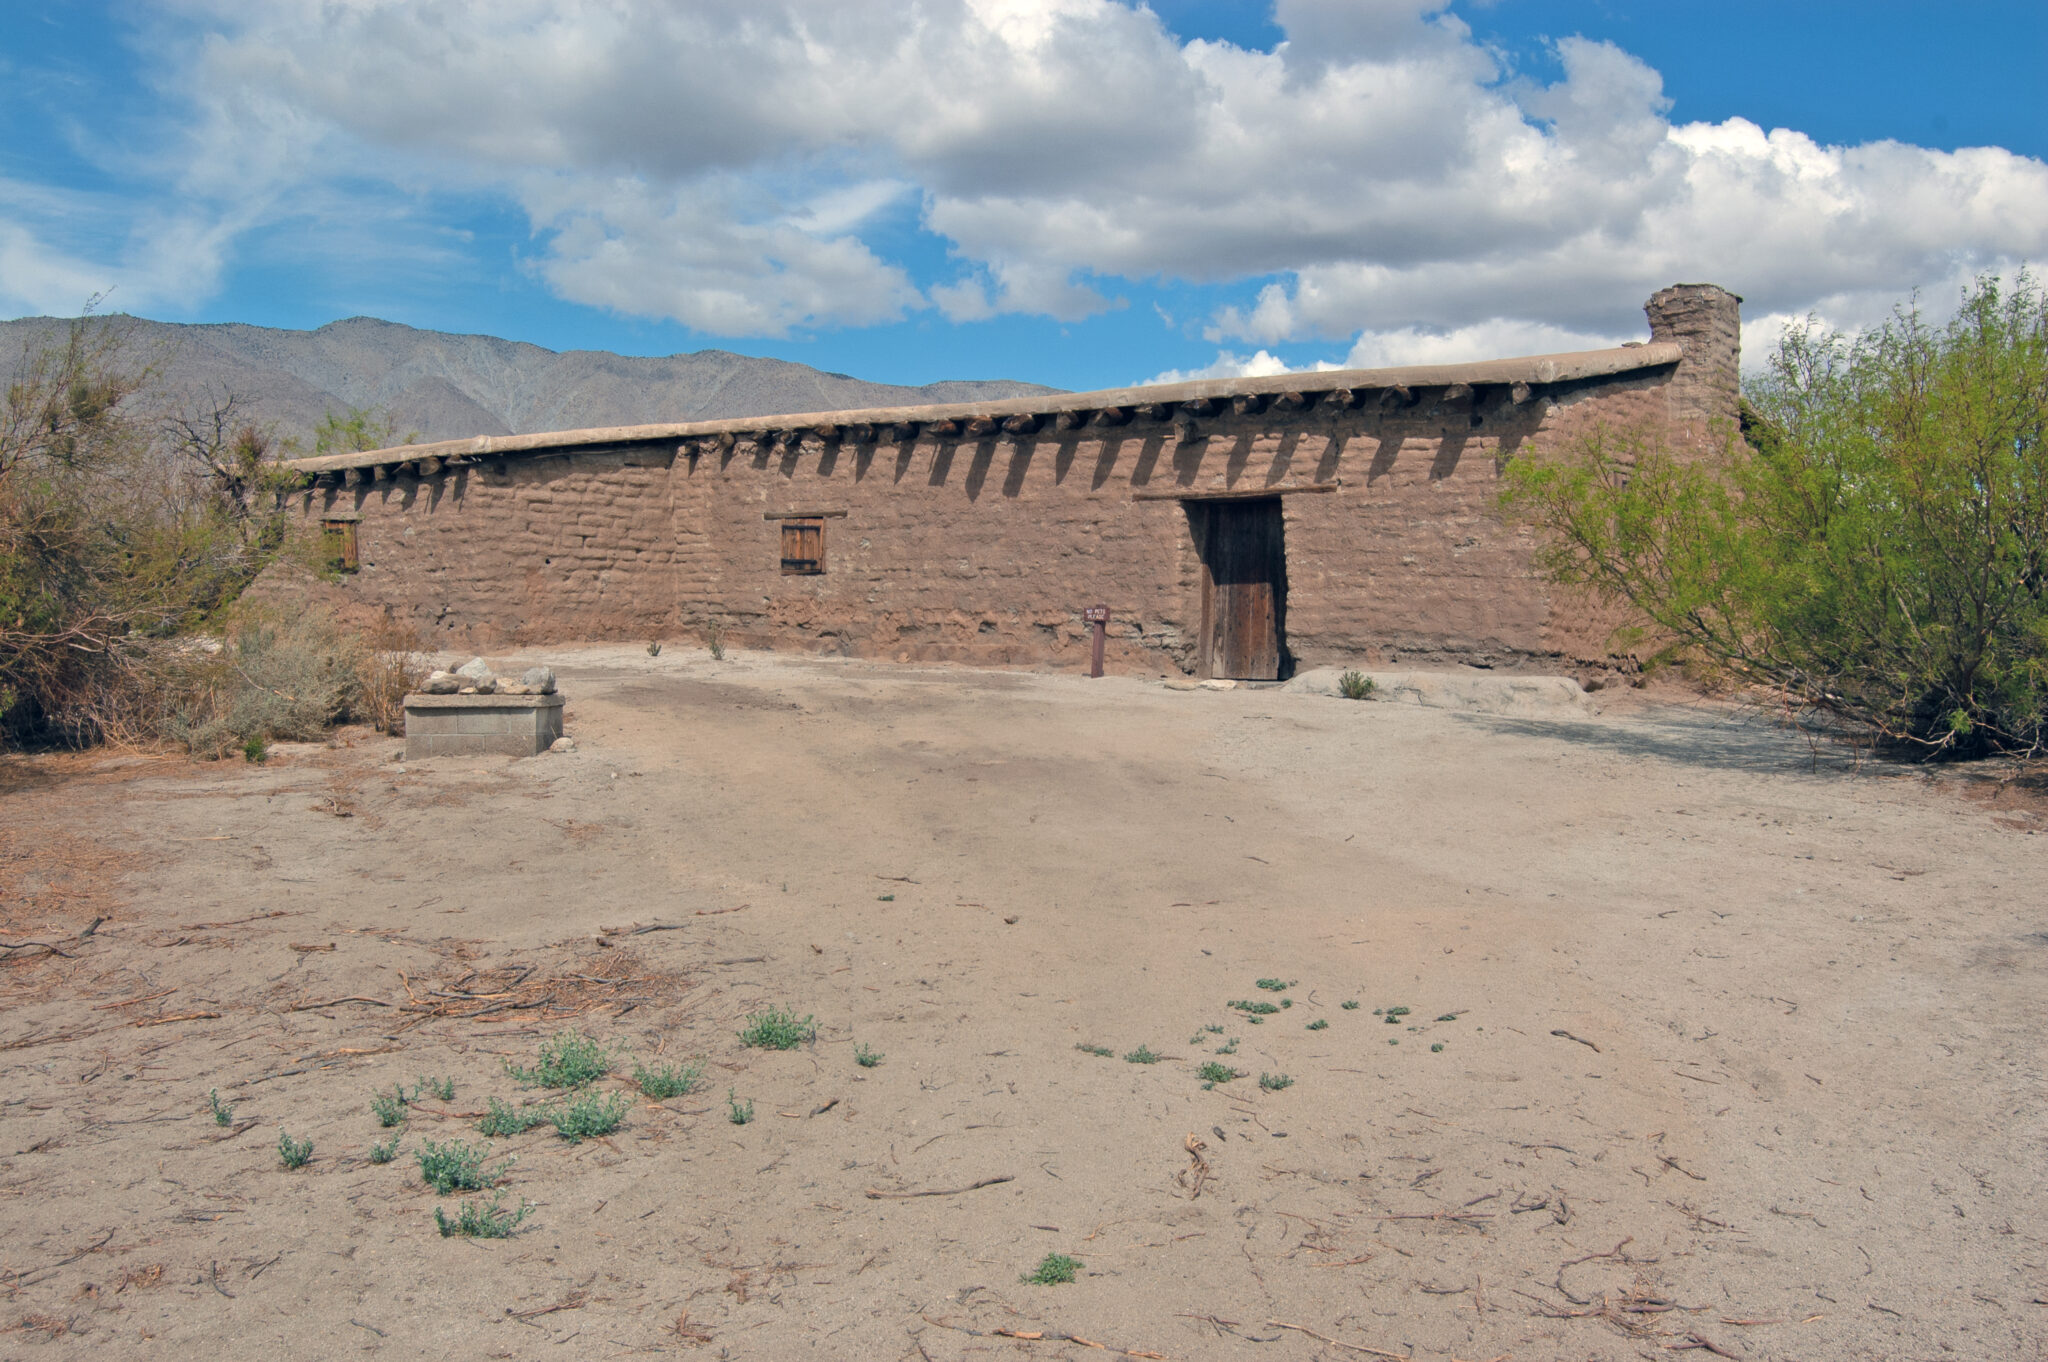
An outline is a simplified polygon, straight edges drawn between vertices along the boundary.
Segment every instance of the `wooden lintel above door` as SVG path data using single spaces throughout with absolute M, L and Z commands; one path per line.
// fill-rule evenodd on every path
M 1341 489 L 1342 482 L 1316 484 L 1286 485 L 1245 489 L 1180 489 L 1168 491 L 1140 490 L 1132 494 L 1133 501 L 1206 501 L 1255 500 L 1284 495 L 1303 493 L 1330 493 Z

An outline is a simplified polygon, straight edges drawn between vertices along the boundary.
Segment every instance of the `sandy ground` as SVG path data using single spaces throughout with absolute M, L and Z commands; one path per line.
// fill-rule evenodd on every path
M 268 766 L 135 758 L 16 760 L 0 785 L 0 925 L 12 949 L 0 971 L 0 1357 L 574 1357 L 653 1352 L 739 1358 L 1100 1357 L 1241 1358 L 2024 1358 L 2048 1349 L 2048 1180 L 2042 1104 L 2048 825 L 2022 785 L 1859 763 L 1720 710 L 1639 705 L 1573 721 L 1492 718 L 1258 689 L 1179 693 L 1157 683 L 590 647 L 557 651 L 576 753 L 406 764 L 388 737 L 282 750 Z M 426 1141 L 471 1140 L 488 1101 L 550 1102 L 505 1073 L 568 1027 L 622 1048 L 619 1093 L 635 1063 L 707 1062 L 702 1092 L 633 1104 L 616 1134 L 572 1145 L 546 1126 L 490 1144 L 512 1164 L 496 1196 L 533 1211 L 511 1239 L 442 1238 L 415 1156 Z M 816 1015 L 815 1042 L 784 1053 L 744 1048 L 736 1031 L 771 1005 Z M 394 1133 L 380 1130 L 369 1099 L 425 1075 L 453 1077 L 453 1099 L 423 1099 Z M 1083 1264 L 1069 1286 L 1021 1281 L 1052 1251 Z M 306 1168 L 281 1167 L 280 1131 L 315 1142 Z M 394 1162 L 366 1159 L 387 1132 L 401 1136 Z M 1238 1075 L 1204 1088 L 1203 1062 Z

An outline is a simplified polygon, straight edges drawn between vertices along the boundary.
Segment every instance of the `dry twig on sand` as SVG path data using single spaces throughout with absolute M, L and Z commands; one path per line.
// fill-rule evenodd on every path
M 955 1195 L 991 1186 L 1015 1181 L 1015 1175 L 1002 1175 L 981 1180 L 964 1187 L 949 1189 L 938 1189 L 902 1192 L 885 1191 L 873 1188 L 866 1189 L 865 1195 L 869 1199 L 911 1199 L 925 1197 Z
M 1391 1359 L 1395 1359 L 1399 1362 L 1410 1362 L 1410 1354 L 1389 1352 L 1347 1342 L 1322 1334 L 1305 1326 L 1268 1319 L 1266 1326 L 1299 1332 L 1323 1342 L 1369 1356 Z

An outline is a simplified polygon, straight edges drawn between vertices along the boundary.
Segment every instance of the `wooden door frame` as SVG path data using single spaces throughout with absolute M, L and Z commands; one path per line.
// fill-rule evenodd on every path
M 1189 520 L 1192 541 L 1201 570 L 1201 604 L 1196 673 L 1198 679 L 1214 679 L 1216 656 L 1216 586 L 1211 559 L 1210 536 L 1215 533 L 1217 517 L 1225 507 L 1272 500 L 1280 518 L 1279 577 L 1274 583 L 1274 627 L 1279 657 L 1277 671 L 1284 677 L 1287 670 L 1286 621 L 1286 570 L 1284 502 L 1276 492 L 1262 494 L 1196 497 L 1181 498 Z M 1300 490 L 1324 490 L 1319 487 Z

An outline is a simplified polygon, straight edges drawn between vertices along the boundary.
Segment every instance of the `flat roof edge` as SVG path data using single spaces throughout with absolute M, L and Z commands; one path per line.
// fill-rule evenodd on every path
M 775 430 L 909 423 L 1032 415 L 1234 398 L 1238 396 L 1489 384 L 1551 384 L 1616 375 L 1674 364 L 1682 358 L 1682 347 L 1673 342 L 1652 342 L 1607 349 L 1456 364 L 1302 372 L 1255 378 L 1223 378 L 1075 393 L 1037 395 L 984 402 L 766 415 L 692 422 L 597 428 L 503 436 L 481 436 L 284 461 L 279 466 L 309 474 L 424 459 L 507 454 L 597 446 L 646 443 Z

